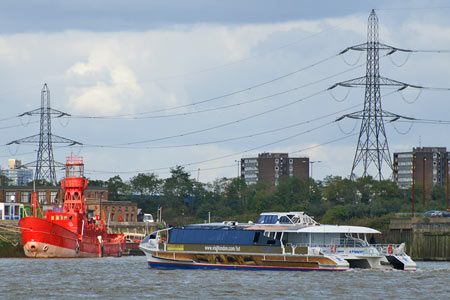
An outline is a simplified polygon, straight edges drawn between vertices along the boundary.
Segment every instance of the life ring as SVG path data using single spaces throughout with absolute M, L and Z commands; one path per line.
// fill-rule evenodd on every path
M 388 254 L 393 254 L 393 249 L 392 245 L 389 245 L 388 247 L 388 251 L 387 249 Z
M 336 245 L 332 245 L 331 248 L 331 253 L 336 253 Z
M 159 241 L 159 243 L 163 243 L 163 241 L 166 245 L 167 243 L 167 239 L 164 237 L 162 237 Z

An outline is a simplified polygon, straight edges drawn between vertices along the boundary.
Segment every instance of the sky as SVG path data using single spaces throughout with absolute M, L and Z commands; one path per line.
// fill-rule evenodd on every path
M 345 48 L 367 42 L 367 18 L 373 8 L 378 16 L 380 42 L 403 49 L 426 50 L 409 54 L 380 52 L 380 75 L 409 84 L 443 89 L 407 89 L 401 92 L 382 87 L 382 106 L 384 110 L 404 116 L 430 120 L 449 121 L 450 71 L 450 4 L 446 1 L 377 1 L 375 7 L 368 1 L 209 1 L 205 0 L 127 1 L 37 1 L 0 1 L 0 166 L 6 168 L 9 157 L 19 159 L 26 163 L 36 161 L 37 144 L 7 144 L 39 133 L 39 116 L 17 116 L 40 107 L 41 91 L 44 84 L 49 86 L 51 108 L 68 113 L 71 117 L 51 118 L 52 134 L 79 142 L 82 147 L 53 143 L 55 160 L 63 163 L 70 153 L 84 157 L 87 178 L 105 180 L 118 174 L 126 181 L 139 173 L 154 173 L 161 178 L 170 177 L 170 169 L 179 165 L 201 182 L 211 182 L 218 178 L 238 176 L 238 160 L 265 152 L 282 152 L 294 157 L 308 156 L 312 162 L 312 177 L 318 181 L 329 175 L 349 177 L 357 144 L 360 121 L 346 118 L 335 123 L 340 116 L 361 110 L 364 102 L 364 88 L 336 88 L 330 93 L 327 89 L 336 83 L 365 76 L 365 53 L 351 51 L 338 55 Z M 385 122 L 390 152 L 410 151 L 413 146 L 449 146 L 449 122 L 407 122 L 400 120 L 394 123 Z M 384 167 L 384 177 L 390 177 L 389 169 Z

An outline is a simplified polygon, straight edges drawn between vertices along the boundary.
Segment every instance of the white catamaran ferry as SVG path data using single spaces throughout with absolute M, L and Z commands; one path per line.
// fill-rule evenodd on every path
M 405 252 L 405 245 L 382 244 L 369 244 L 368 238 L 381 232 L 367 227 L 353 226 L 327 225 L 319 224 L 312 218 L 302 212 L 274 212 L 262 214 L 256 224 L 251 222 L 242 224 L 230 221 L 218 223 L 194 224 L 178 228 L 169 228 L 152 233 L 143 240 L 139 247 L 145 253 L 150 267 L 155 268 L 219 269 L 243 269 L 247 270 L 342 271 L 352 268 L 361 268 L 387 270 L 416 270 L 416 264 Z

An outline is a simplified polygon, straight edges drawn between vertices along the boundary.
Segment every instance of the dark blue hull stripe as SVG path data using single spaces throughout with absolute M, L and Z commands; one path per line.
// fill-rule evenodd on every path
M 148 262 L 149 268 L 166 269 L 214 269 L 237 270 L 259 270 L 268 271 L 266 270 L 273 271 L 346 271 L 346 269 L 325 269 L 307 268 L 281 267 L 259 266 L 253 266 L 231 265 L 219 265 L 197 264 L 186 264 L 174 263 Z

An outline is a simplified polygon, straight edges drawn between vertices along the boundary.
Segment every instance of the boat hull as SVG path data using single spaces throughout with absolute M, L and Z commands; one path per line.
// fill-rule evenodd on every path
M 121 256 L 122 251 L 125 247 L 125 242 L 121 243 L 117 241 L 113 242 L 99 242 L 97 236 L 81 236 L 71 231 L 64 227 L 44 219 L 32 217 L 25 217 L 19 223 L 24 251 L 26 257 L 41 258 L 66 258 L 89 257 L 112 256 Z
M 141 246 L 141 250 L 143 250 L 147 257 L 148 265 L 151 268 L 164 269 L 214 269 L 237 270 L 262 270 L 285 271 L 347 271 L 349 266 L 347 262 L 343 260 L 335 260 L 331 258 L 323 256 L 271 255 L 252 254 L 246 253 L 244 254 L 220 252 L 212 253 L 194 253 L 163 251 L 152 251 Z
M 268 266 L 253 266 L 235 265 L 215 264 L 193 263 L 176 263 L 164 262 L 148 261 L 148 265 L 150 268 L 163 269 L 211 269 L 234 270 L 244 270 L 277 271 L 339 271 L 345 271 L 348 269 L 315 268 L 284 267 Z

